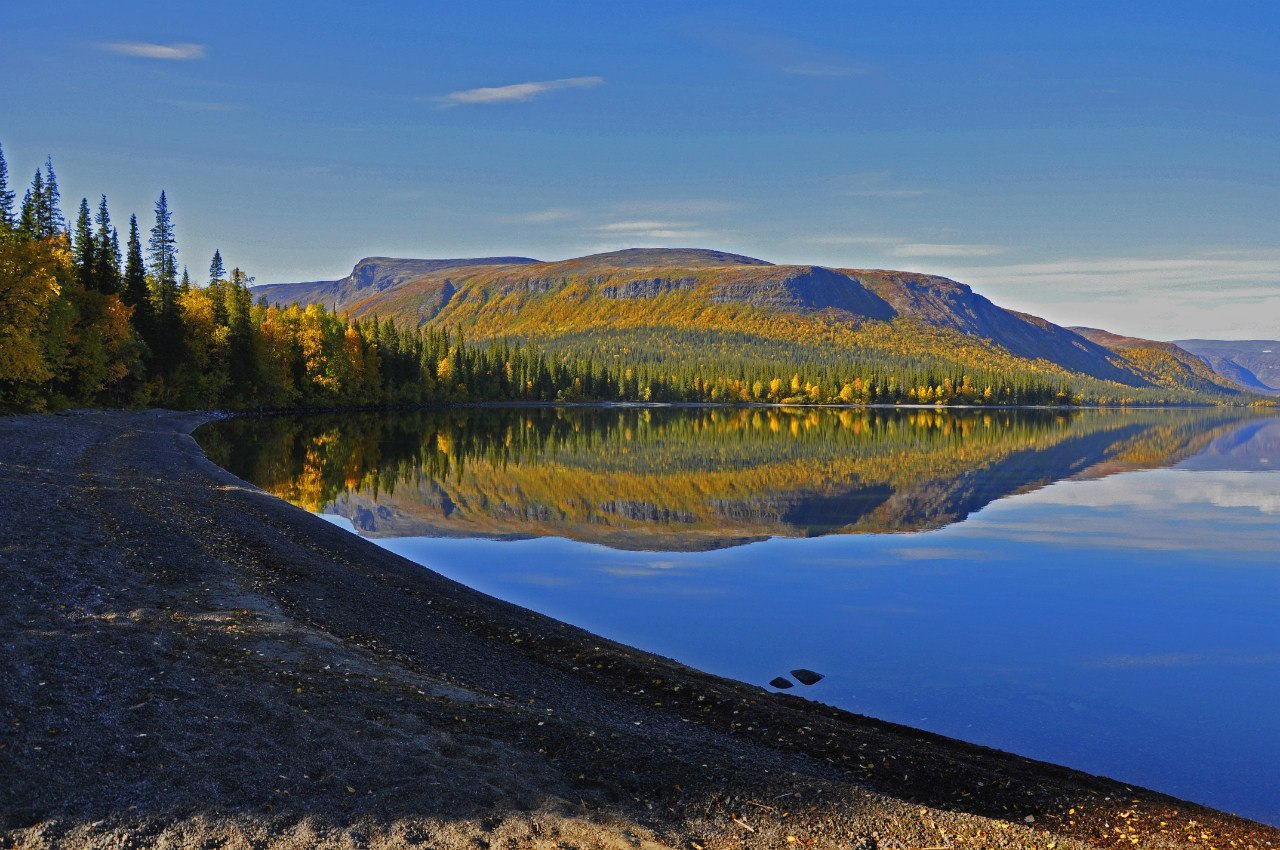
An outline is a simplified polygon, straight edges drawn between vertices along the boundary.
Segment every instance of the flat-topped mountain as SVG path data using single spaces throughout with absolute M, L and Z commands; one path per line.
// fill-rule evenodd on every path
M 1042 318 L 1001 308 L 963 283 L 938 276 L 904 271 L 775 264 L 746 256 L 704 249 L 637 248 L 551 262 L 514 257 L 462 260 L 364 260 L 342 281 L 257 287 L 256 292 L 277 305 L 321 303 L 357 317 L 377 317 L 415 326 L 464 327 L 470 339 L 501 338 L 532 341 L 554 353 L 598 358 L 625 351 L 631 362 L 656 364 L 743 363 L 790 372 L 803 365 L 811 372 L 864 369 L 867 373 L 891 363 L 953 374 L 957 384 L 965 375 L 1021 375 L 1074 386 L 1082 378 L 1106 383 L 1092 388 L 1095 397 L 1119 401 L 1132 397 L 1132 389 L 1235 395 L 1241 391 L 1188 354 L 1117 345 L 1063 328 Z M 1151 400 L 1190 400 L 1173 394 Z

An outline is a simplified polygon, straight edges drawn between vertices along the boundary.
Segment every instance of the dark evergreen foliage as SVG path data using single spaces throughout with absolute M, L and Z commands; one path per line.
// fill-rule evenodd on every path
M 11 231 L 17 224 L 14 214 L 15 193 L 9 185 L 8 167 L 3 152 L 2 146 L 0 146 L 0 228 Z
M 42 235 L 48 237 L 64 232 L 66 226 L 64 217 L 60 209 L 60 194 L 56 177 L 51 164 L 51 157 L 46 159 L 44 179 L 42 189 L 41 219 Z
M 109 294 L 119 292 L 121 284 L 121 256 L 118 235 L 112 226 L 105 195 L 102 195 L 95 218 L 96 229 L 94 237 L 95 242 L 94 255 L 95 266 L 94 277 L 98 287 L 103 292 Z
M 219 249 L 215 249 L 210 265 L 209 270 L 208 283 L 211 284 L 225 280 L 225 270 L 222 258 Z
M 87 199 L 82 198 L 78 213 L 73 239 L 73 256 L 81 285 L 88 289 L 99 289 L 96 279 L 97 265 L 97 247 L 93 231 L 91 215 Z
M 45 217 L 43 211 L 43 206 L 45 199 L 43 174 L 37 169 L 34 175 L 31 185 L 25 194 L 22 202 L 18 225 L 18 229 L 21 234 L 32 239 L 41 238 L 46 235 L 43 231 L 43 221 Z

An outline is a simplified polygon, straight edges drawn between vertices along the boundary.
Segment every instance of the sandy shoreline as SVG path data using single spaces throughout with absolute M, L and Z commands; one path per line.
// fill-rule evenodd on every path
M 1096 777 L 841 712 L 701 673 L 475 593 L 254 489 L 212 464 L 188 435 L 204 414 L 110 413 L 0 418 L 0 472 L 10 491 L 0 515 L 0 647 L 0 834 L 6 847 L 934 847 L 1280 847 L 1280 830 Z

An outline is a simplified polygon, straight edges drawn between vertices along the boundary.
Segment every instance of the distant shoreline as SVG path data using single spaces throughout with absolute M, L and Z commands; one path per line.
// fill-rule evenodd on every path
M 457 409 L 520 409 L 537 408 L 618 410 L 635 409 L 726 409 L 821 410 L 843 411 L 850 410 L 903 410 L 944 412 L 953 411 L 1115 411 L 1138 410 L 1226 410 L 1255 411 L 1262 415 L 1276 415 L 1276 407 L 1253 405 L 1229 406 L 1209 404 L 1155 405 L 949 405 L 927 404 L 841 404 L 757 402 L 685 402 L 572 401 L 478 401 L 474 402 L 440 402 L 419 404 L 261 409 L 219 409 L 193 412 L 221 418 L 264 416 L 427 411 Z
M 0 517 L 6 548 L 0 588 L 10 602 L 0 613 L 6 687 L 0 697 L 5 732 L 0 739 L 0 833 L 21 847 L 86 847 L 110 840 L 179 845 L 250 840 L 273 846 L 351 845 L 469 847 L 484 844 L 622 846 L 896 846 L 1074 847 L 1152 846 L 1280 847 L 1279 830 L 1120 783 L 853 714 L 702 673 L 472 591 L 252 487 L 212 464 L 188 434 L 218 414 L 150 411 L 0 418 L 0 469 L 10 486 L 10 507 Z

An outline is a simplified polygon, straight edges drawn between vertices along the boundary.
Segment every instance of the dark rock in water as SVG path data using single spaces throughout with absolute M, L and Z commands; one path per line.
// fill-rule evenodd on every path
M 824 675 L 811 670 L 802 668 L 791 671 L 791 675 L 801 683 L 807 686 L 812 685 L 823 679 Z
M 793 683 L 784 677 L 777 677 L 769 682 L 770 686 L 780 689 L 788 689 L 793 687 Z

